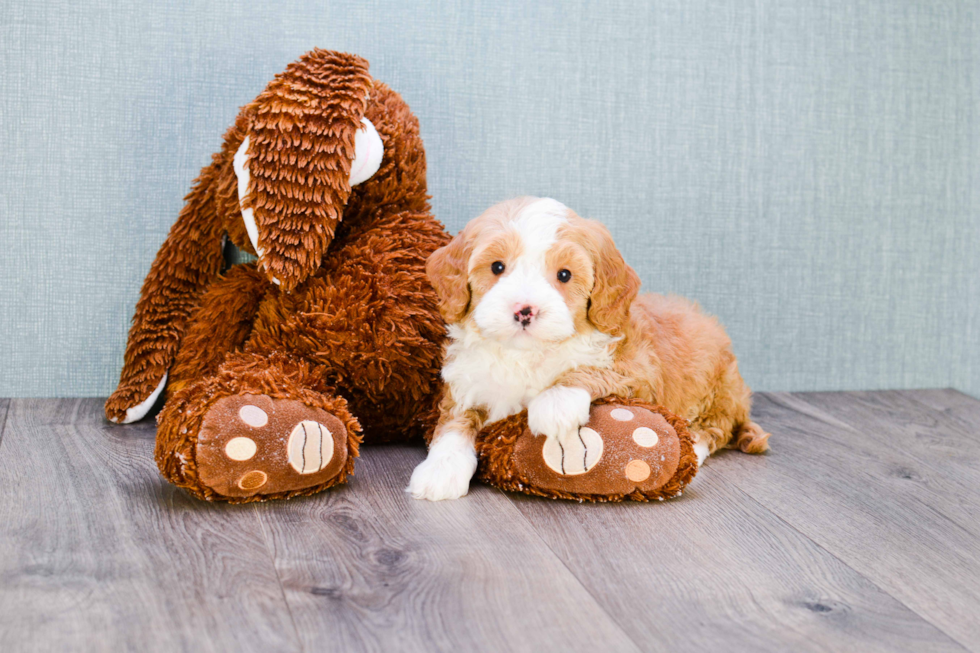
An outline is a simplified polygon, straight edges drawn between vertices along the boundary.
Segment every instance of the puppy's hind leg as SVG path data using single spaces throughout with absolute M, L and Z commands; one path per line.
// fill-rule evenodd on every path
M 738 449 L 745 453 L 752 454 L 762 454 L 769 449 L 768 441 L 770 434 L 762 429 L 758 424 L 751 420 L 751 392 L 738 372 L 737 364 L 733 361 L 729 369 L 729 379 L 732 395 L 735 400 L 735 410 L 733 411 L 734 423 L 732 431 L 732 437 L 727 446 Z
M 771 434 L 765 431 L 757 424 L 750 420 L 739 425 L 735 437 L 735 446 L 743 452 L 751 454 L 760 454 L 765 452 L 769 449 L 768 440 Z
M 702 424 L 696 426 L 692 424 L 690 431 L 694 438 L 694 449 L 698 461 L 698 465 L 701 466 L 710 454 L 714 453 L 717 449 L 722 448 L 726 442 L 730 439 L 730 431 L 727 432 L 721 428 L 716 426 L 706 426 Z
M 723 447 L 736 448 L 746 453 L 761 454 L 768 450 L 768 439 L 771 435 L 750 419 L 751 401 L 751 392 L 739 373 L 736 360 L 732 357 L 725 365 L 714 386 L 712 394 L 706 404 L 692 421 L 690 429 L 696 440 L 694 447 L 698 457 L 699 465 L 704 462 L 708 455 Z

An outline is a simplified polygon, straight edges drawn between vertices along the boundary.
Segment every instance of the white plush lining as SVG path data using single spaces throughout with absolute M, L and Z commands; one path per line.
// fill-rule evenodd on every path
M 247 194 L 250 181 L 250 174 L 247 165 L 248 154 L 247 153 L 250 139 L 247 135 L 233 158 L 233 165 L 238 181 L 238 197 L 241 204 Z M 254 249 L 260 257 L 263 253 L 258 244 L 258 228 L 251 208 L 242 208 L 243 221 L 250 240 Z
M 377 172 L 380 167 L 384 151 L 382 142 L 373 124 L 367 118 L 361 118 L 363 127 L 355 133 L 355 158 L 352 164 L 349 179 L 349 185 L 355 186 L 369 179 Z
M 248 156 L 247 152 L 250 140 L 247 135 L 233 158 L 233 166 L 238 182 L 238 195 L 240 206 L 248 192 L 248 188 L 250 181 L 250 175 L 247 165 Z M 241 211 L 244 225 L 254 250 L 261 260 L 264 252 L 258 245 L 258 228 L 254 216 L 253 208 L 242 208 Z M 279 286 L 280 282 L 278 279 L 273 278 L 273 282 Z
M 169 375 L 166 371 L 161 380 L 156 388 L 146 400 L 137 405 L 127 409 L 125 418 L 121 421 L 124 424 L 132 423 L 141 419 L 148 413 L 164 389 Z

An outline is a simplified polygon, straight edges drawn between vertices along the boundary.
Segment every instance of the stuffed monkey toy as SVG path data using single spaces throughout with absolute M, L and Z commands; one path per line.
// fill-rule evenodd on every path
M 426 182 L 426 162 L 417 119 L 399 95 L 369 75 L 367 62 L 356 56 L 316 49 L 285 68 L 254 101 L 244 107 L 209 165 L 202 170 L 143 284 L 129 336 L 119 386 L 106 403 L 106 416 L 124 424 L 144 417 L 165 389 L 168 398 L 159 416 L 155 458 L 164 477 L 201 498 L 243 502 L 313 493 L 343 482 L 352 471 L 361 439 L 378 442 L 426 434 L 435 422 L 444 325 L 424 269 L 427 256 L 450 239 L 429 209 Z M 224 269 L 223 239 L 258 257 L 256 262 Z

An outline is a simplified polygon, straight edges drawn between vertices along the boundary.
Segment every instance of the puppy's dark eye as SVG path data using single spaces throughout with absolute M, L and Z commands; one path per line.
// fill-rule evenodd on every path
M 566 283 L 572 278 L 572 273 L 567 269 L 563 269 L 558 272 L 557 276 L 558 280 L 562 283 Z
M 505 269 L 504 263 L 500 261 L 496 261 L 491 264 L 491 270 L 494 275 L 499 275 L 503 273 Z

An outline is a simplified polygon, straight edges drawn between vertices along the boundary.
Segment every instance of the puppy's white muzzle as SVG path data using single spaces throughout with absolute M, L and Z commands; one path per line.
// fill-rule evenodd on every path
M 474 312 L 474 319 L 483 336 L 506 344 L 523 348 L 537 341 L 560 341 L 574 334 L 574 321 L 569 309 L 560 293 L 545 279 L 542 272 L 526 262 L 518 261 L 512 272 L 502 278 L 481 299 Z

